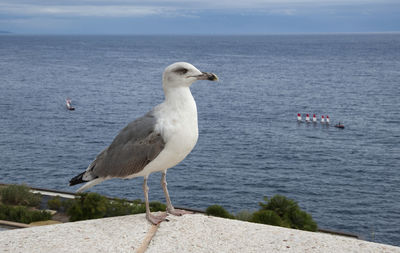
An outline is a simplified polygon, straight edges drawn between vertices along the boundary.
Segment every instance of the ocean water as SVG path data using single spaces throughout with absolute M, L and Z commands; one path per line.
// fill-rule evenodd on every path
M 203 81 L 193 84 L 191 90 L 197 102 L 199 117 L 199 140 L 194 150 L 181 164 L 169 170 L 167 178 L 172 201 L 175 205 L 203 209 L 213 204 L 220 204 L 232 212 L 257 209 L 264 196 L 282 194 L 297 201 L 302 208 L 312 214 L 320 227 L 354 233 L 367 240 L 400 246 L 400 34 L 349 34 L 343 35 L 205 36 L 20 36 L 12 35 L 0 36 L 0 183 L 25 183 L 32 186 L 72 191 L 78 188 L 68 186 L 69 179 L 82 171 L 128 122 L 142 115 L 163 100 L 161 77 L 164 68 L 175 61 L 188 61 L 201 70 L 216 73 L 220 79 L 219 83 Z M 141 177 L 131 180 L 108 180 L 90 190 L 106 195 L 131 199 L 143 198 Z M 326 115 L 331 118 L 331 127 L 318 124 L 297 123 L 296 113 Z M 159 174 L 151 174 L 149 182 L 151 200 L 164 201 Z M 65 101 L 67 97 L 71 99 L 76 111 L 65 110 Z M 345 123 L 345 129 L 338 129 L 332 126 L 339 121 Z

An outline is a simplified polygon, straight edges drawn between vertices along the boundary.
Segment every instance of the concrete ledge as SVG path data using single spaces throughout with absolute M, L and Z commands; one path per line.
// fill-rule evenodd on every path
M 180 217 L 169 216 L 170 221 L 161 223 L 150 243 L 146 252 L 335 252 L 400 252 L 400 247 L 396 247 L 333 235 L 296 230 L 206 216 L 201 214 L 193 214 Z M 6 231 L 0 232 L 0 252 L 136 252 L 145 240 L 149 231 L 155 228 L 145 220 L 144 214 L 133 215 L 45 226 Z
M 15 222 L 3 220 L 0 220 L 0 225 L 2 225 L 18 228 L 25 228 L 32 227 L 28 224 Z

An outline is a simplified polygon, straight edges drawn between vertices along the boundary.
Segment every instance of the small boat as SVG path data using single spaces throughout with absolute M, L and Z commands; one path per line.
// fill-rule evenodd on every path
M 75 110 L 75 109 L 71 104 L 71 99 L 66 99 L 66 106 L 68 110 Z
M 340 122 L 334 126 L 337 128 L 339 128 L 343 129 L 344 127 L 344 125 Z

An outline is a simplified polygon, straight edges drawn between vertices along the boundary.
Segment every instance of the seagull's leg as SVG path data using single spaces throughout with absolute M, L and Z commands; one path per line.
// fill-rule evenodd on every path
M 156 225 L 160 223 L 165 220 L 166 220 L 167 213 L 164 213 L 158 216 L 152 215 L 150 212 L 149 202 L 148 197 L 148 192 L 149 188 L 147 184 L 147 176 L 144 177 L 143 189 L 145 198 L 146 214 L 146 219 L 151 222 L 151 223 Z
M 166 170 L 162 172 L 161 184 L 166 198 L 167 208 L 167 212 L 177 216 L 180 216 L 184 214 L 190 214 L 193 212 L 185 211 L 186 210 L 175 209 L 172 205 L 169 195 L 167 187 L 166 176 Z

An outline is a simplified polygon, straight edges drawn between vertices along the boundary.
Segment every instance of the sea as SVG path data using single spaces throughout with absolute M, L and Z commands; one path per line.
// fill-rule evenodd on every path
M 366 240 L 400 246 L 400 33 L 384 33 L 380 34 L 346 34 L 215 36 L 88 36 L 0 35 L 0 182 L 26 184 L 30 186 L 74 192 L 79 186 L 68 187 L 69 179 L 85 170 L 98 153 L 104 149 L 127 123 L 144 114 L 164 99 L 161 82 L 163 70 L 172 63 L 182 61 L 191 63 L 202 71 L 213 72 L 219 76 L 219 82 L 198 81 L 190 87 L 198 107 L 199 139 L 195 148 L 185 160 L 175 167 L 168 170 L 168 185 L 173 205 L 201 209 L 217 203 L 233 213 L 245 210 L 254 211 L 265 198 L 280 194 L 296 201 L 302 209 L 310 213 L 319 227 L 356 234 Z M 130 180 L 112 179 L 94 187 L 90 191 L 110 196 L 131 199 L 143 199 L 142 177 Z M 149 177 L 150 201 L 165 201 L 158 172 Z M 304 122 L 305 114 L 316 114 L 317 124 Z M 66 98 L 71 98 L 75 111 L 66 110 Z M 322 115 L 331 119 L 329 125 L 318 122 Z M 344 130 L 333 126 L 340 122 L 345 125 Z M 303 116 L 303 122 L 296 121 L 298 112 Z

